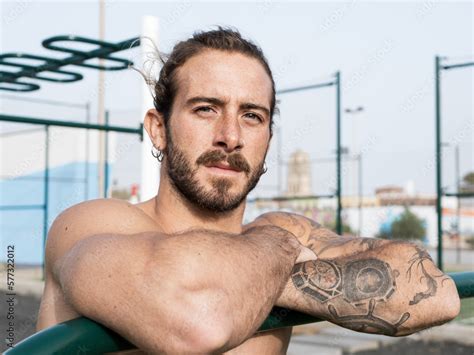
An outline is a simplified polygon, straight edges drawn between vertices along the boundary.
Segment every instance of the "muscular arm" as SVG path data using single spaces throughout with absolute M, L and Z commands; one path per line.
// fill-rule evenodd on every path
M 286 213 L 273 213 L 264 215 L 255 221 L 255 225 L 261 225 L 266 223 L 284 228 L 295 234 L 302 244 L 308 246 L 318 255 L 318 259 L 295 265 L 290 279 L 276 305 L 298 310 L 330 321 L 341 326 L 358 331 L 396 336 L 409 334 L 431 326 L 438 325 L 454 318 L 459 313 L 459 299 L 454 283 L 449 277 L 438 270 L 427 252 L 416 244 L 366 238 L 341 237 L 305 217 Z
M 114 330 L 142 349 L 151 352 L 181 353 L 226 351 L 238 345 L 253 335 L 270 311 L 282 291 L 300 252 L 300 245 L 292 234 L 275 226 L 265 226 L 248 229 L 241 236 L 202 230 L 191 231 L 175 235 L 165 235 L 155 232 L 126 235 L 107 233 L 93 235 L 79 241 L 59 259 L 49 261 L 54 265 L 53 272 L 68 301 L 78 313 L 95 320 Z M 82 220 L 76 213 L 75 220 L 60 220 L 68 217 L 63 215 L 52 227 L 48 240 L 50 255 L 58 248 L 58 242 L 66 230 L 71 233 L 71 226 L 75 227 L 74 233 L 80 233 L 81 228 L 95 220 Z M 92 217 L 95 213 L 89 208 L 87 213 Z

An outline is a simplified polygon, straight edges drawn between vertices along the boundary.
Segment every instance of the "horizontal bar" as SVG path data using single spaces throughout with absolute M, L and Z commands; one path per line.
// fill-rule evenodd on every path
M 449 65 L 441 65 L 441 68 L 445 70 L 453 69 L 458 68 L 466 67 L 470 66 L 474 66 L 474 62 L 468 62 L 464 63 L 461 63 Z
M 314 89 L 331 86 L 336 84 L 335 80 L 331 82 L 317 84 L 305 86 L 290 88 L 279 90 L 276 91 L 276 94 L 283 94 L 301 91 Z
M 24 82 L 15 81 L 11 82 L 5 81 L 2 78 L 2 72 L 0 72 L 0 90 L 8 91 L 13 92 L 29 92 L 37 90 L 41 87 L 37 84 Z
M 465 198 L 474 197 L 474 192 L 462 192 L 458 193 L 445 193 L 442 195 L 449 197 L 454 197 Z
M 454 281 L 460 297 L 461 299 L 470 298 L 474 297 L 474 272 L 458 272 L 454 273 L 447 273 Z
M 247 202 L 251 202 L 270 201 L 281 201 L 302 200 L 310 199 L 329 198 L 333 198 L 336 196 L 333 194 L 330 194 L 326 195 L 318 195 L 296 196 L 288 196 L 266 197 L 261 197 L 251 198 L 247 199 Z
M 79 317 L 53 326 L 45 329 L 16 344 L 15 347 L 4 353 L 6 355 L 25 354 L 46 355 L 52 354 L 65 355 L 76 353 L 79 348 L 87 343 L 87 351 L 93 354 L 99 354 L 109 352 L 113 352 L 135 348 L 132 344 L 120 336 L 104 326 L 94 321 L 83 317 Z M 281 308 L 275 307 L 269 316 L 259 330 L 262 331 L 322 321 L 322 320 L 302 313 Z M 449 273 L 455 282 L 460 296 L 462 298 L 474 297 L 474 272 Z
M 6 205 L 0 206 L 0 210 L 4 211 L 7 210 L 25 210 L 40 209 L 44 209 L 45 207 L 45 205 L 43 204 L 41 205 Z
M 0 121 L 14 122 L 18 123 L 31 124 L 37 124 L 51 126 L 67 127 L 97 130 L 104 131 L 110 131 L 135 134 L 139 135 L 141 141 L 143 139 L 143 132 L 142 125 L 139 126 L 139 128 L 132 128 L 120 126 L 106 125 L 94 124 L 78 122 L 68 121 L 55 120 L 18 116 L 6 115 L 0 114 Z

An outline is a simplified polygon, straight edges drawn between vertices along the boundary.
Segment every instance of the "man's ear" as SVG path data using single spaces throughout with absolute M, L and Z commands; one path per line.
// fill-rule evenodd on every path
M 162 150 L 166 149 L 166 129 L 163 115 L 153 108 L 154 109 L 149 109 L 146 113 L 144 120 L 144 127 L 148 134 L 152 143 L 157 149 Z

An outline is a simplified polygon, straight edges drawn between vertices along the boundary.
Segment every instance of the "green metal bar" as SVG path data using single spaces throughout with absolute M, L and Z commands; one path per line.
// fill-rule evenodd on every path
M 58 355 L 83 354 L 103 354 L 109 352 L 118 351 L 121 349 L 132 349 L 133 345 L 128 342 L 112 331 L 100 324 L 86 318 L 77 318 L 67 322 L 64 322 L 39 332 L 15 345 L 15 347 L 4 353 L 24 355 L 26 354 L 45 355 L 49 355 L 54 354 Z
M 10 66 L 22 68 L 22 70 L 15 72 L 2 72 L 3 75 L 0 78 L 0 82 L 11 82 L 20 77 L 26 77 L 55 82 L 62 82 L 62 83 L 79 81 L 83 79 L 83 74 L 67 71 L 60 70 L 56 69 L 63 65 L 60 60 L 55 59 L 42 56 L 33 55 L 22 53 L 7 53 L 0 55 L 0 64 L 6 66 Z M 17 58 L 39 60 L 45 63 L 50 63 L 38 66 L 30 65 L 19 62 L 4 60 L 10 58 Z M 42 72 L 60 74 L 64 77 L 63 79 L 57 78 L 49 78 L 46 76 L 38 75 Z
M 443 220 L 442 211 L 442 196 L 470 197 L 474 196 L 474 194 L 466 193 L 459 193 L 454 194 L 448 193 L 443 193 L 442 188 L 442 163 L 441 140 L 441 72 L 442 70 L 446 70 L 471 66 L 474 66 L 474 62 L 470 62 L 447 65 L 442 65 L 441 62 L 442 58 L 439 56 L 435 56 L 435 130 L 436 128 L 435 137 L 435 148 L 436 170 L 436 201 L 437 223 L 437 228 L 438 246 L 437 250 L 438 264 L 439 269 L 443 270 L 443 241 L 442 218 Z
M 37 73 L 48 71 L 54 71 L 66 65 L 71 65 L 82 66 L 102 70 L 121 70 L 126 69 L 133 63 L 126 59 L 108 57 L 108 55 L 125 49 L 130 49 L 140 45 L 140 39 L 137 37 L 117 43 L 98 41 L 82 37 L 70 36 L 57 36 L 46 39 L 42 43 L 45 48 L 49 49 L 74 54 L 63 59 L 59 59 L 33 55 L 22 53 L 7 53 L 0 55 L 0 61 L 2 64 L 19 66 L 19 64 L 9 61 L 4 61 L 3 58 L 26 58 L 43 60 L 46 63 L 35 67 L 23 65 L 24 69 L 14 73 L 3 72 L 0 76 L 0 82 L 12 82 L 19 78 L 24 77 L 37 78 Z M 101 47 L 91 51 L 81 51 L 55 45 L 51 43 L 63 41 L 96 44 Z M 110 67 L 85 64 L 82 62 L 95 58 L 101 58 L 122 63 L 121 65 Z
M 143 127 L 141 123 L 139 128 L 132 128 L 120 126 L 114 126 L 95 124 L 86 123 L 70 121 L 53 120 L 47 119 L 35 118 L 20 116 L 6 115 L 0 114 L 0 121 L 17 122 L 17 123 L 36 124 L 54 126 L 67 127 L 89 129 L 104 131 L 111 131 L 125 133 L 130 133 L 139 135 L 141 141 L 143 138 Z
M 290 93 L 307 90 L 321 88 L 335 85 L 337 83 L 334 81 L 330 82 L 328 82 L 324 83 L 311 85 L 298 87 L 284 89 L 276 91 L 276 94 L 283 94 Z
M 442 213 L 442 183 L 441 166 L 442 162 L 441 149 L 441 97 L 440 84 L 441 75 L 440 62 L 441 58 L 437 55 L 435 58 L 435 125 L 436 129 L 435 136 L 435 148 L 436 170 L 436 201 L 437 223 L 437 236 L 438 240 L 437 253 L 437 261 L 439 270 L 443 270 L 443 246 Z
M 139 129 L 138 129 L 140 133 L 139 137 L 141 142 L 143 141 L 143 135 L 144 125 L 142 121 L 139 126 Z
M 46 255 L 45 257 L 47 235 L 48 231 L 48 224 L 49 202 L 49 154 L 50 134 L 49 125 L 45 125 L 45 160 L 44 183 L 44 201 L 43 224 L 43 243 L 42 274 L 42 278 L 44 281 L 46 272 L 45 269 L 45 263 Z
M 44 209 L 44 205 L 42 204 L 40 205 L 6 205 L 0 206 L 0 210 L 25 210 L 40 209 Z
M 276 94 L 284 94 L 291 93 L 308 90 L 322 88 L 331 86 L 336 85 L 337 87 L 337 106 L 338 106 L 337 110 L 338 128 L 340 123 L 340 97 L 339 72 L 337 72 L 336 77 L 334 81 L 304 86 L 289 88 L 276 91 Z M 280 191 L 280 187 L 281 175 L 280 177 L 281 170 L 279 170 L 278 179 L 278 188 Z M 278 155 L 279 155 L 278 159 L 281 160 L 281 155 L 279 151 Z M 281 138 L 281 129 L 280 131 L 279 138 L 279 143 Z M 339 197 L 339 201 L 338 206 L 340 203 L 340 194 Z M 335 197 L 332 195 L 328 195 L 326 196 Z M 280 151 L 280 142 L 278 145 Z M 274 198 L 270 198 L 270 200 L 275 200 Z M 340 216 L 340 211 L 338 213 Z M 340 145 L 340 142 L 337 144 Z M 340 191 L 340 188 L 337 190 Z M 249 201 L 252 202 L 254 201 Z
M 133 63 L 126 59 L 110 57 L 108 55 L 119 51 L 136 47 L 140 45 L 140 38 L 138 37 L 133 38 L 117 43 L 113 43 L 76 36 L 61 35 L 48 38 L 42 42 L 43 47 L 52 50 L 70 53 L 74 55 L 60 61 L 65 65 L 72 64 L 95 69 L 102 70 L 121 70 L 126 69 Z M 57 45 L 53 45 L 54 42 L 75 42 L 92 44 L 100 46 L 100 48 L 87 52 Z M 87 64 L 83 64 L 84 60 L 91 59 L 93 58 L 100 58 L 121 63 L 124 65 L 114 66 L 106 66 Z
M 70 56 L 61 59 L 35 55 L 24 53 L 10 53 L 0 54 L 0 64 L 8 66 L 12 66 L 22 68 L 16 72 L 0 71 L 0 90 L 19 92 L 25 92 L 34 91 L 40 89 L 39 85 L 32 83 L 17 81 L 21 78 L 27 78 L 66 83 L 80 80 L 83 78 L 82 74 L 59 69 L 64 66 L 78 66 L 101 70 L 121 70 L 129 68 L 134 63 L 127 59 L 109 56 L 110 54 L 124 50 L 136 47 L 140 45 L 140 37 L 131 38 L 131 39 L 116 43 L 101 41 L 78 36 L 62 35 L 48 38 L 42 42 L 43 46 L 48 49 L 72 54 Z M 61 46 L 53 44 L 57 42 L 75 42 L 93 44 L 100 47 L 90 51 L 84 51 Z M 86 63 L 87 60 L 97 58 L 119 63 L 118 65 L 97 65 Z M 21 62 L 14 62 L 18 58 L 37 60 L 44 62 L 38 66 L 24 64 Z M 42 73 L 55 73 L 57 77 L 53 76 L 43 75 Z
M 84 200 L 86 201 L 88 200 L 89 188 L 89 139 L 90 141 L 89 135 L 89 131 L 85 131 L 86 136 L 86 140 L 84 149 L 85 149 L 85 175 L 84 196 Z M 90 102 L 87 102 L 86 107 L 86 123 L 90 125 Z
M 441 69 L 448 70 L 450 69 L 461 68 L 465 67 L 474 66 L 474 62 L 465 62 L 467 63 L 462 63 L 449 65 L 445 65 L 441 66 Z
M 461 178 L 460 163 L 459 144 L 455 144 L 455 165 L 454 169 L 455 173 L 456 191 L 457 194 L 456 199 L 456 235 L 457 233 L 456 240 L 456 263 L 461 265 L 461 199 L 460 192 Z M 474 192 L 472 194 L 474 197 Z
M 313 199 L 328 198 L 333 198 L 336 196 L 331 194 L 326 194 L 328 195 L 319 195 L 297 196 L 288 196 L 266 197 L 261 197 L 251 198 L 247 199 L 247 202 L 271 201 L 280 201 L 301 200 Z
M 449 276 L 454 280 L 460 299 L 470 298 L 474 298 L 474 272 L 457 272 L 455 273 L 448 273 Z
M 108 162 L 109 156 L 108 158 L 109 152 L 108 153 L 109 146 L 108 148 L 109 143 L 108 136 L 108 132 L 105 133 L 105 138 L 104 142 L 105 146 L 104 153 L 104 198 L 108 198 L 109 178 L 109 167 Z M 109 125 L 109 111 L 105 111 L 105 125 Z
M 34 91 L 40 89 L 40 86 L 36 84 L 17 81 L 10 82 L 6 82 L 7 86 L 3 85 L 2 84 L 2 80 L 1 76 L 3 75 L 0 71 L 0 90 L 15 92 L 29 92 Z
M 5 352 L 5 355 L 27 354 L 44 355 L 56 354 L 57 355 L 67 355 L 80 352 L 91 354 L 102 354 L 108 352 L 112 352 L 131 349 L 135 347 L 117 334 L 98 323 L 86 318 L 81 317 L 61 323 L 43 330 L 18 343 L 15 347 Z M 258 331 L 264 331 L 274 329 L 322 321 L 323 320 L 299 312 L 277 307 L 275 307 Z M 474 272 L 449 273 L 455 282 L 460 298 L 474 298 Z
M 447 196 L 454 197 L 465 198 L 474 197 L 474 192 L 461 192 L 457 193 L 445 193 L 442 195 Z
M 342 214 L 342 193 L 341 158 L 341 74 L 339 70 L 336 74 L 336 146 L 337 162 L 336 166 L 337 184 L 337 188 L 336 192 L 337 196 L 336 226 L 336 230 L 339 235 L 343 235 Z

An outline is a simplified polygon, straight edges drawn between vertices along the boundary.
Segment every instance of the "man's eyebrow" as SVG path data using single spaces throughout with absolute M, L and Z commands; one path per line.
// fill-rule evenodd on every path
M 200 102 L 204 102 L 216 105 L 217 106 L 224 106 L 226 102 L 226 101 L 223 100 L 218 98 L 212 97 L 197 96 L 191 98 L 186 101 L 186 105 L 189 106 Z M 270 110 L 264 106 L 253 103 L 247 102 L 246 103 L 242 103 L 239 108 L 239 109 L 243 110 L 252 109 L 263 111 L 266 115 L 270 116 Z
M 263 106 L 257 104 L 251 103 L 244 103 L 240 105 L 240 109 L 246 110 L 247 109 L 253 109 L 262 111 L 268 116 L 270 116 L 270 110 L 267 108 Z
M 186 101 L 186 105 L 188 106 L 201 102 L 205 102 L 213 104 L 217 106 L 223 106 L 225 103 L 226 102 L 222 100 L 214 97 L 208 97 L 196 96 L 198 97 L 193 97 L 189 99 Z

